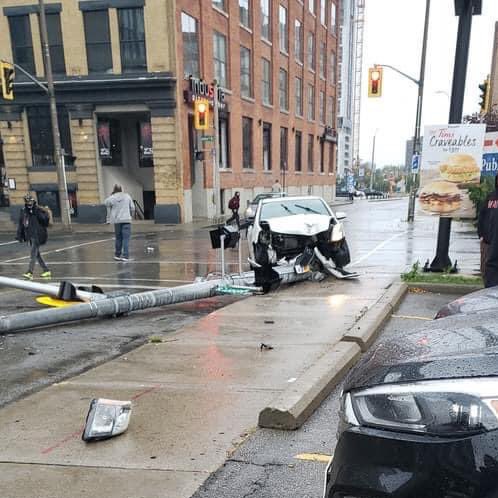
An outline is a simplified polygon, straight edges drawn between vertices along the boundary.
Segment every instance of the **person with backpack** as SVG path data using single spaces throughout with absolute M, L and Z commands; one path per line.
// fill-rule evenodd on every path
M 21 210 L 17 230 L 16 241 L 29 243 L 31 247 L 29 267 L 26 273 L 22 274 L 24 278 L 32 280 L 34 268 L 37 260 L 42 269 L 41 277 L 47 279 L 51 278 L 51 272 L 40 254 L 40 246 L 44 245 L 48 239 L 48 228 L 50 220 L 48 212 L 44 209 L 38 206 L 35 199 L 28 193 L 24 198 L 25 205 Z
M 228 207 L 232 210 L 232 215 L 228 220 L 227 218 L 226 224 L 230 224 L 231 223 L 235 220 L 237 224 L 237 225 L 240 229 L 240 219 L 238 211 L 239 211 L 240 205 L 240 192 L 236 191 L 235 194 L 229 201 Z

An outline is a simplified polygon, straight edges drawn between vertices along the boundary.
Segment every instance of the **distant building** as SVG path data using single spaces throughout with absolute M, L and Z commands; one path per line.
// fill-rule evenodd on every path
M 490 78 L 490 109 L 491 109 L 498 104 L 498 21 L 495 24 L 495 30 L 493 42 L 492 58 Z

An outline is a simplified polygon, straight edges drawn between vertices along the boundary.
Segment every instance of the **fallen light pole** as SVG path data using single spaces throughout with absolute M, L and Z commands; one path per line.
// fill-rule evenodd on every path
M 115 297 L 108 297 L 104 299 L 75 305 L 63 308 L 47 309 L 8 315 L 0 317 L 0 333 L 9 333 L 37 327 L 53 325 L 86 319 L 95 318 L 120 316 L 135 311 L 212 297 L 220 294 L 219 287 L 234 285 L 250 286 L 254 281 L 254 272 L 247 272 L 240 275 L 230 275 L 222 279 L 206 280 L 171 288 L 166 288 L 154 291 L 150 291 Z M 310 279 L 314 273 L 297 274 L 292 267 L 287 266 L 277 267 L 272 268 L 278 273 L 281 285 Z
M 63 282 L 59 285 L 39 283 L 25 280 L 23 280 L 0 276 L 0 286 L 10 287 L 29 291 L 38 294 L 42 294 L 58 298 L 60 298 L 62 290 L 60 286 L 68 283 Z M 107 295 L 75 289 L 74 292 L 74 296 L 78 299 L 85 302 L 106 299 Z

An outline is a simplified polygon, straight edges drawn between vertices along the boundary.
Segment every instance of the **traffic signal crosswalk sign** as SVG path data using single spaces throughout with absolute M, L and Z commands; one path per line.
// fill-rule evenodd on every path
M 0 61 L 0 76 L 2 96 L 4 100 L 14 100 L 14 88 L 13 90 L 15 73 L 14 65 L 10 63 L 6 62 Z

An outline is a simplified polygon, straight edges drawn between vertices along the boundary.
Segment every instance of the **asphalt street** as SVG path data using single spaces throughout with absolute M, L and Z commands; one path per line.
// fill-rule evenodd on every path
M 335 448 L 341 385 L 339 385 L 305 424 L 296 432 L 259 429 L 248 437 L 242 445 L 230 456 L 225 465 L 209 478 L 192 498 L 274 498 L 291 497 L 300 498 L 320 498 L 323 494 L 323 487 L 325 467 Z M 422 326 L 447 302 L 453 300 L 457 296 L 428 293 L 416 293 L 410 292 L 386 325 L 376 342 L 382 341 L 390 336 L 401 335 L 408 329 Z
M 0 336 L 0 361 L 2 365 L 2 382 L 0 388 L 0 406 L 45 386 L 69 377 L 126 352 L 149 340 L 150 336 L 171 332 L 234 300 L 231 296 L 211 299 L 167 308 L 148 310 L 115 320 L 88 321 L 33 331 Z M 198 225 L 166 226 L 159 232 L 133 235 L 131 246 L 132 262 L 126 263 L 113 261 L 113 238 L 111 233 L 96 233 L 64 235 L 52 235 L 43 250 L 44 257 L 52 270 L 54 280 L 69 280 L 78 285 L 100 285 L 106 292 L 125 290 L 130 292 L 174 286 L 192 282 L 196 277 L 221 272 L 218 253 L 210 248 L 209 233 Z M 346 230 L 353 261 L 350 266 L 365 276 L 396 277 L 416 260 L 422 262 L 434 254 L 437 218 L 418 217 L 413 227 L 403 221 L 406 216 L 406 199 L 381 201 L 356 201 L 336 208 L 347 213 Z M 458 259 L 464 272 L 475 272 L 478 259 L 478 245 L 473 224 L 454 222 L 450 255 Z M 12 241 L 13 234 L 1 233 L 0 238 L 0 276 L 18 277 L 27 269 L 28 247 Z M 0 289 L 0 314 L 16 313 L 40 308 L 31 293 L 10 289 Z M 238 271 L 238 250 L 225 250 L 227 272 Z M 246 244 L 242 241 L 242 261 L 246 261 Z

